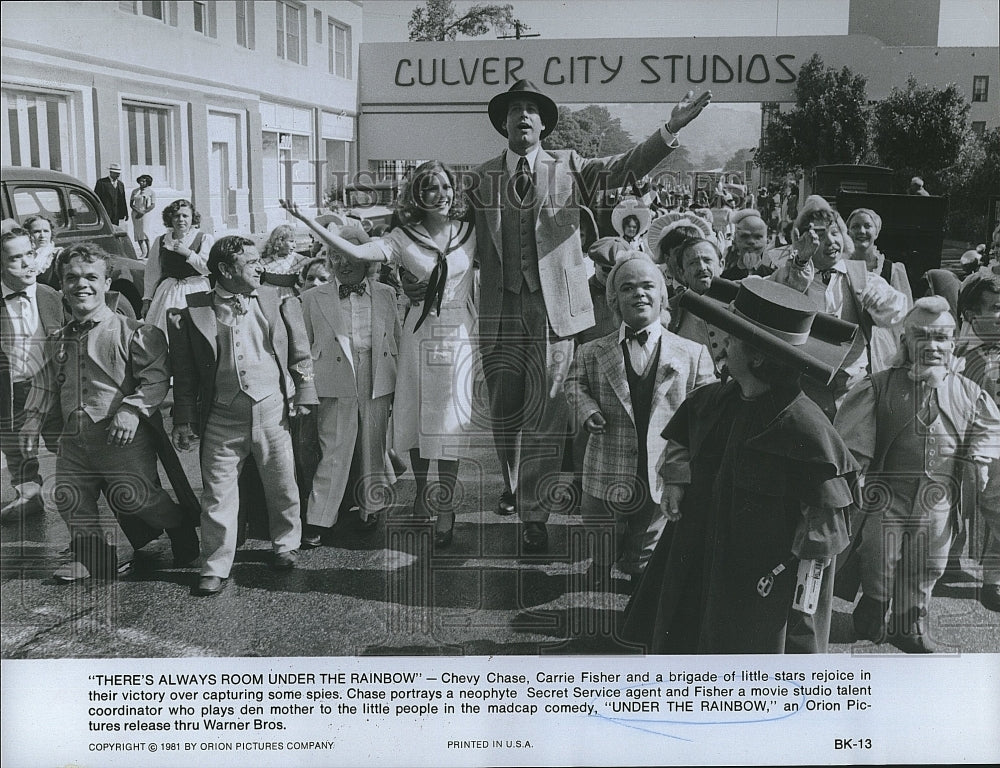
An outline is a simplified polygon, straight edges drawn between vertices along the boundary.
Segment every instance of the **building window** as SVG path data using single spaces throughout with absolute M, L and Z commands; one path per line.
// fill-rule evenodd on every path
M 317 9 L 318 10 L 314 10 L 314 21 L 316 44 L 322 44 L 323 40 L 323 15 L 322 11 Z
M 216 37 L 216 3 L 213 1 L 197 0 L 193 3 L 194 25 L 195 31 L 209 37 Z
M 306 64 L 306 53 L 304 43 L 306 39 L 305 20 L 305 15 L 301 6 L 282 0 L 276 0 L 277 41 L 277 56 L 295 63 Z
M 176 0 L 135 0 L 131 2 L 123 1 L 119 2 L 119 9 L 137 15 L 146 16 L 177 27 L 177 5 Z
M 3 88 L 0 97 L 4 140 L 2 144 L 2 165 L 34 167 L 72 173 L 76 171 L 71 154 L 72 121 L 73 115 L 68 98 L 64 95 L 15 89 Z
M 989 76 L 974 76 L 973 83 L 972 102 L 984 102 L 988 101 L 988 92 Z
M 328 41 L 329 73 L 346 78 L 351 78 L 351 65 L 352 61 L 351 50 L 351 27 L 329 18 L 328 25 Z
M 170 107 L 133 103 L 124 103 L 123 108 L 127 131 L 128 158 L 130 167 L 128 178 L 134 179 L 141 174 L 150 174 L 156 183 L 169 185 L 173 184 L 172 140 L 173 126 L 172 111 Z
M 254 4 L 253 0 L 235 0 L 236 32 L 238 46 L 253 50 L 255 48 L 254 37 Z

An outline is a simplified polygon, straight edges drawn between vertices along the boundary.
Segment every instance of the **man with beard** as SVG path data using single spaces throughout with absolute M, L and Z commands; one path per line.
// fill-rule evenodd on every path
M 990 462 L 1000 456 L 1000 412 L 990 396 L 977 384 L 954 371 L 955 323 L 948 302 L 939 296 L 919 299 L 904 320 L 903 344 L 890 369 L 874 374 L 846 395 L 834 424 L 865 472 L 865 506 L 854 528 L 863 595 L 852 615 L 857 636 L 881 643 L 886 637 L 885 615 L 891 603 L 890 639 L 898 648 L 911 653 L 932 653 L 938 647 L 928 632 L 928 606 L 934 585 L 945 570 L 953 529 L 952 517 L 960 500 L 962 483 L 970 482 L 981 492 L 986 486 Z
M 734 213 L 732 220 L 734 228 L 733 242 L 726 250 L 722 277 L 731 280 L 739 280 L 751 274 L 766 275 L 773 271 L 773 267 L 766 258 L 765 251 L 768 241 L 766 224 L 758 210 L 746 209 Z

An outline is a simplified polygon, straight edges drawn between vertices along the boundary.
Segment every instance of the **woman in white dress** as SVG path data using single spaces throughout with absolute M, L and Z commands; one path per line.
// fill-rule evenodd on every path
M 156 202 L 155 194 L 151 188 L 154 179 L 148 174 L 142 174 L 137 179 L 138 188 L 131 193 L 130 202 L 134 234 L 134 238 L 140 248 L 140 258 L 148 258 L 149 252 L 149 233 L 147 225 L 147 215 L 155 208 Z
M 395 450 L 408 450 L 417 487 L 414 514 L 426 517 L 431 509 L 436 509 L 435 545 L 443 548 L 451 543 L 455 516 L 454 507 L 459 460 L 470 455 L 469 444 L 476 359 L 473 337 L 476 321 L 473 268 L 476 240 L 464 198 L 455 190 L 453 173 L 441 162 L 429 161 L 416 168 L 400 201 L 406 224 L 364 245 L 356 245 L 323 228 L 300 213 L 294 204 L 281 203 L 295 216 L 307 224 L 323 243 L 358 260 L 394 263 L 429 284 L 424 300 L 409 308 L 402 331 L 393 417 Z M 437 461 L 438 486 L 428 494 L 429 461 Z
M 156 238 L 151 248 L 145 272 L 145 288 L 143 304 L 143 315 L 147 322 L 154 324 L 166 333 L 166 314 L 168 309 L 185 307 L 187 294 L 210 290 L 207 263 L 213 241 L 212 237 L 199 229 L 200 216 L 191 202 L 184 198 L 173 202 L 164 209 L 162 216 L 164 225 L 170 228 L 168 232 Z

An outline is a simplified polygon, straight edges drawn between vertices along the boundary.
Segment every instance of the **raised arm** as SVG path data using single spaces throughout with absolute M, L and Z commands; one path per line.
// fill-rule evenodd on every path
M 356 260 L 383 263 L 387 261 L 387 256 L 379 244 L 374 241 L 363 245 L 357 245 L 322 227 L 313 219 L 302 213 L 295 202 L 282 199 L 278 203 L 295 218 L 301 221 L 326 245 Z

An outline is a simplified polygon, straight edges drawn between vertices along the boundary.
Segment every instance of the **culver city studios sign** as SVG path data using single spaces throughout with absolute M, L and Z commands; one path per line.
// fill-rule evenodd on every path
M 360 90 L 362 109 L 436 104 L 453 108 L 485 102 L 523 77 L 531 80 L 560 103 L 673 102 L 685 91 L 711 89 L 717 102 L 793 101 L 796 77 L 801 65 L 817 52 L 827 66 L 848 66 L 868 77 L 870 97 L 904 83 L 910 71 L 925 81 L 939 79 L 923 70 L 940 70 L 944 58 L 967 57 L 970 49 L 903 48 L 887 47 L 875 38 L 847 35 L 814 37 L 641 38 L 633 39 L 506 40 L 430 43 L 377 43 L 361 45 Z

